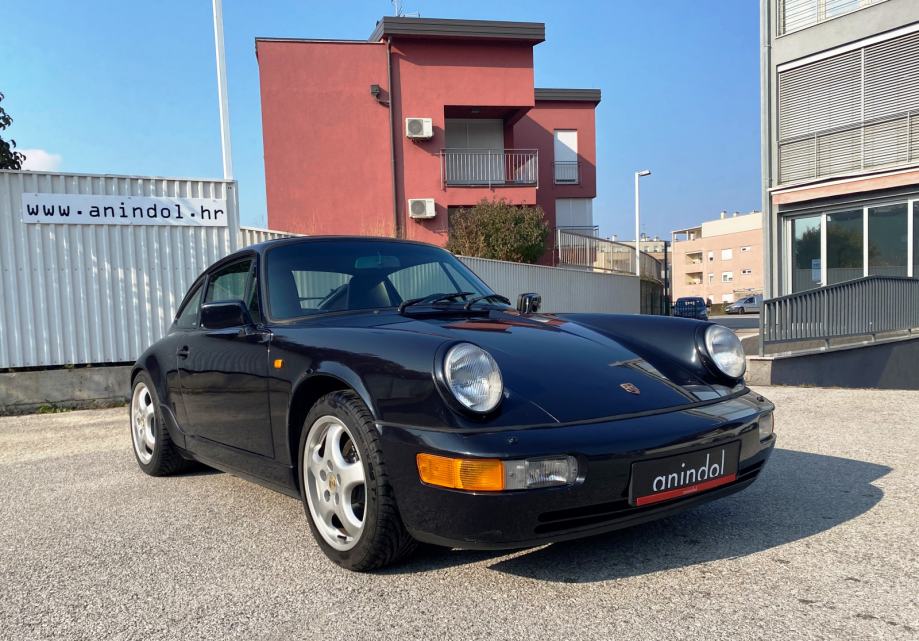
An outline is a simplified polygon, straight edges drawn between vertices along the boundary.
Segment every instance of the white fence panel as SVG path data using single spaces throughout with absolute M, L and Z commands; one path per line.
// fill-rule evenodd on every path
M 299 234 L 291 233 L 259 228 L 247 227 L 240 227 L 239 246 L 241 248 L 271 240 L 295 236 L 299 236 Z
M 194 278 L 209 265 L 237 247 L 239 231 L 236 186 L 234 182 L 183 179 L 6 171 L 0 171 L 0 368 L 133 361 L 147 346 L 165 334 L 175 310 Z M 200 198 L 226 200 L 227 226 L 112 224 L 26 224 L 21 217 L 23 193 Z
M 640 279 L 632 275 L 606 273 L 514 263 L 480 258 L 460 257 L 462 261 L 484 280 L 494 291 L 507 297 L 515 304 L 517 295 L 526 292 L 538 292 L 542 297 L 542 311 L 553 312 L 640 313 Z

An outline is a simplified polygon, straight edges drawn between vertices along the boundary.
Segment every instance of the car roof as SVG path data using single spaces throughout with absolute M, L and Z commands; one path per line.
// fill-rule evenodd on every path
M 262 253 L 274 247 L 292 244 L 302 243 L 335 242 L 380 241 L 392 243 L 418 245 L 433 247 L 438 247 L 435 245 L 419 241 L 404 239 L 400 239 L 389 237 L 365 236 L 292 236 L 265 241 L 249 246 L 246 249 Z
M 444 248 L 425 242 L 387 237 L 363 236 L 289 236 L 265 241 L 247 246 L 217 261 L 208 267 L 207 272 L 211 272 L 244 257 L 258 254 L 262 254 L 275 247 L 297 244 L 305 244 L 335 242 L 380 241 L 396 244 L 418 245 L 442 249 Z

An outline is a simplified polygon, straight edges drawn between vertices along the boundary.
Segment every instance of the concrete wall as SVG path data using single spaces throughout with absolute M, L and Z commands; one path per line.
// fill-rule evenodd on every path
M 101 407 L 125 403 L 130 393 L 129 384 L 130 366 L 114 366 L 110 367 L 85 367 L 0 373 L 0 414 L 12 414 L 36 412 L 45 409 Z
M 751 385 L 777 385 L 827 387 L 896 389 L 919 390 L 919 367 L 915 367 L 919 359 L 919 337 L 864 346 L 840 348 L 825 352 L 795 355 L 756 357 L 748 357 L 747 383 Z

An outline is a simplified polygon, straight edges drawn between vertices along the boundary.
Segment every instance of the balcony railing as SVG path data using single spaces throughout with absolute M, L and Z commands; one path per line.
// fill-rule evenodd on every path
M 538 186 L 538 150 L 528 149 L 509 149 L 503 150 L 481 149 L 442 149 L 441 154 L 441 163 L 443 182 L 445 186 Z
M 557 184 L 579 184 L 579 161 L 556 161 L 554 164 L 554 182 Z
M 583 269 L 630 274 L 635 274 L 635 247 L 626 244 L 564 230 L 557 229 L 557 247 L 560 264 Z M 642 251 L 640 257 L 641 278 L 663 282 L 661 262 Z
M 779 7 L 779 35 L 808 27 L 813 25 L 883 1 L 884 0 L 781 0 Z
M 779 182 L 783 184 L 873 169 L 919 163 L 919 111 L 911 111 L 850 126 L 831 129 L 779 141 Z

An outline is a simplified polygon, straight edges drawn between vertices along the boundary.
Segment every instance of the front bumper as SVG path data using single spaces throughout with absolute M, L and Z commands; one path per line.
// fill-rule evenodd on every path
M 753 392 L 707 406 L 637 418 L 586 424 L 463 433 L 384 425 L 381 432 L 383 449 L 401 516 L 408 530 L 417 539 L 434 544 L 471 549 L 502 549 L 523 547 L 593 535 L 668 516 L 704 502 L 739 491 L 754 482 L 775 446 L 775 435 L 760 441 L 756 419 L 775 406 Z M 571 486 L 491 493 L 475 493 L 428 486 L 420 482 L 414 457 L 420 452 L 451 456 L 511 459 L 568 454 L 578 459 L 580 480 Z M 641 507 L 629 503 L 631 463 L 715 446 L 733 441 L 741 441 L 737 478 L 733 483 L 678 499 Z

